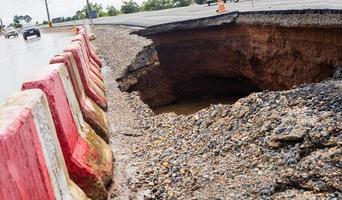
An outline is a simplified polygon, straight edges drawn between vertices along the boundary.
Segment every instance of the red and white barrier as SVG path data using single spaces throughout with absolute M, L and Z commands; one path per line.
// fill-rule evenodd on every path
M 101 63 L 89 41 L 89 38 L 84 29 L 80 27 L 78 36 L 67 46 L 62 54 L 53 58 L 50 62 L 54 63 L 45 68 L 35 76 L 24 83 L 22 87 L 23 91 L 19 92 L 8 98 L 6 102 L 0 105 L 0 199 L 24 199 L 43 200 L 47 199 L 66 200 L 103 200 L 107 198 L 106 187 L 112 179 L 113 171 L 113 159 L 111 150 L 108 144 L 110 136 L 105 110 L 107 109 L 107 101 L 105 95 L 103 77 L 100 70 Z
M 84 55 L 86 56 L 86 61 L 90 69 L 102 80 L 103 80 L 103 77 L 101 73 L 100 68 L 96 62 L 91 58 L 88 47 L 87 48 L 86 43 L 83 36 L 81 35 L 77 35 L 72 41 L 72 42 L 77 41 L 79 41 L 84 51 Z
M 90 71 L 86 65 L 84 59 L 86 58 L 84 58 L 80 44 L 77 44 L 80 42 L 73 42 L 73 43 L 67 46 L 64 50 L 64 52 L 71 52 L 75 60 L 85 91 L 87 95 L 88 96 L 103 109 L 107 111 L 107 101 L 105 95 L 105 94 L 101 88 L 95 83 L 91 77 Z
M 81 79 L 80 74 L 73 56 L 71 52 L 65 52 L 60 55 L 56 56 L 50 60 L 50 64 L 58 63 L 62 63 L 66 66 L 70 76 L 73 87 L 75 91 L 78 102 L 85 120 L 95 131 L 98 135 L 108 143 L 110 135 L 109 134 L 108 125 L 106 115 L 104 111 L 92 100 L 86 95 Z
M 111 181 L 113 171 L 112 154 L 110 147 L 100 138 L 88 124 L 84 122 L 82 114 L 67 70 L 64 64 L 53 64 L 45 68 L 38 74 L 23 84 L 23 89 L 40 89 L 46 94 L 59 140 L 69 173 L 73 181 L 92 199 L 107 199 L 106 185 Z
M 0 199 L 13 200 L 21 199 L 44 200 L 74 200 L 79 199 L 84 200 L 88 199 L 85 194 L 69 177 L 54 126 L 46 98 L 43 92 L 39 90 L 28 90 L 16 93 L 8 98 L 5 102 L 0 105 L 0 157 L 1 161 L 0 168 Z
M 72 44 L 76 44 L 76 45 L 80 46 L 81 54 L 83 59 L 84 67 L 86 67 L 90 73 L 90 76 L 92 79 L 96 84 L 96 85 L 104 91 L 104 83 L 102 79 L 92 70 L 90 64 L 88 60 L 87 54 L 85 48 L 85 47 L 81 41 L 73 41 Z
M 90 44 L 89 38 L 84 28 L 82 29 L 80 29 L 79 34 L 80 35 L 83 37 L 85 41 L 85 46 L 86 44 L 88 51 L 89 49 L 89 54 L 92 59 L 97 63 L 97 65 L 101 67 L 102 65 L 101 61 L 98 56 L 97 56 L 95 52 L 94 47 L 92 47 L 91 42 Z

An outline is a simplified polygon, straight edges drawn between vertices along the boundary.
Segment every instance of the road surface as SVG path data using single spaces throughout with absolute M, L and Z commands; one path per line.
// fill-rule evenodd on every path
M 52 33 L 42 32 L 42 38 L 34 38 L 35 36 L 27 41 L 24 41 L 20 34 L 18 38 L 5 39 L 1 34 L 0 37 L 0 86 L 1 86 L 0 93 L 0 102 L 2 101 L 14 91 L 19 90 L 23 81 L 43 67 L 48 64 L 49 59 L 54 55 L 60 53 L 66 45 L 69 40 L 74 36 L 71 31 L 67 32 L 56 32 Z
M 206 5 L 190 5 L 192 6 L 156 11 L 142 12 L 111 17 L 105 17 L 94 19 L 94 24 L 116 24 L 146 27 L 161 24 L 186 20 L 217 15 L 216 10 L 218 5 L 213 5 L 209 7 Z M 342 0 L 254 0 L 254 8 L 251 0 L 242 0 L 237 3 L 227 2 L 230 0 L 227 0 L 226 6 L 227 12 L 240 11 L 251 11 L 284 10 L 295 9 L 293 10 L 310 9 L 342 9 Z M 76 24 L 82 24 L 84 21 L 77 21 L 75 22 L 70 22 L 58 24 L 54 26 L 68 26 Z

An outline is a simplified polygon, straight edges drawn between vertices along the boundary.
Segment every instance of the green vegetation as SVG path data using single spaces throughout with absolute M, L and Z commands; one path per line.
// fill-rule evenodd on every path
M 119 11 L 113 6 L 108 6 L 105 10 L 102 5 L 103 4 L 94 3 L 90 3 L 90 7 L 89 9 L 93 11 L 96 11 L 97 17 L 114 16 L 119 14 Z M 59 21 L 57 22 L 66 22 L 70 21 L 87 19 L 88 17 L 88 6 L 86 5 L 80 10 L 76 11 L 75 15 L 71 17 L 67 17 L 55 18 Z M 46 20 L 45 22 L 44 20 L 42 24 L 47 24 Z
M 189 6 L 191 4 L 192 0 L 174 0 L 175 6 L 173 7 L 180 7 Z
M 198 4 L 204 4 L 205 2 L 205 0 L 195 0 L 195 3 Z
M 127 1 L 123 1 L 123 5 L 121 7 L 121 12 L 125 14 L 137 12 L 139 12 L 139 5 L 135 2 L 132 0 L 125 0 Z
M 95 10 L 97 14 L 98 17 L 101 17 L 108 16 L 106 11 L 103 10 L 102 4 L 94 3 L 95 4 L 91 3 L 90 4 L 90 10 Z M 87 6 L 84 6 L 83 10 L 81 10 L 85 13 L 87 13 Z
M 89 9 L 92 10 L 96 11 L 98 17 L 108 16 L 106 11 L 103 10 L 103 8 L 102 4 L 94 3 L 90 3 L 90 7 Z M 77 20 L 81 20 L 87 18 L 88 18 L 88 6 L 86 5 L 85 5 L 82 10 L 76 11 L 76 15 L 73 18 Z
M 173 0 L 145 0 L 142 5 L 141 10 L 146 11 L 159 10 L 163 9 L 172 8 L 174 4 Z
M 192 0 L 147 0 L 145 1 L 144 1 L 141 7 L 141 10 L 144 11 L 160 10 L 163 9 L 179 7 L 188 6 L 191 4 Z
M 8 26 L 16 28 L 21 28 L 24 23 L 28 23 L 32 21 L 32 17 L 28 15 L 15 15 L 13 18 L 13 23 L 12 23 Z
M 108 6 L 107 9 L 107 15 L 110 16 L 115 16 L 119 14 L 118 10 L 115 10 L 117 9 L 113 6 Z
M 123 4 L 119 11 L 113 6 L 109 6 L 104 9 L 102 4 L 96 3 L 90 3 L 89 10 L 96 11 L 97 17 L 111 16 L 115 16 L 120 14 L 124 14 L 133 13 L 141 11 L 148 11 L 159 10 L 178 7 L 189 6 L 193 0 L 145 0 L 140 7 L 134 0 L 123 0 L 122 2 Z M 76 11 L 75 15 L 71 17 L 61 17 L 53 19 L 54 21 L 59 22 L 66 22 L 70 21 L 88 19 L 88 6 L 86 5 L 80 10 Z M 196 3 L 203 3 L 205 0 L 195 0 Z M 43 21 L 43 24 L 47 24 L 47 21 Z

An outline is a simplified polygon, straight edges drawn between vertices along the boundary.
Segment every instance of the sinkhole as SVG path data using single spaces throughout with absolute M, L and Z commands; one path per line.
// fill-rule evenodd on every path
M 226 77 L 216 76 L 208 75 L 210 76 L 198 77 L 192 77 L 191 79 L 178 81 L 174 84 L 172 88 L 174 95 L 174 101 L 170 103 L 165 105 L 159 106 L 153 108 L 155 114 L 159 114 L 167 112 L 174 112 L 177 114 L 191 114 L 210 106 L 212 104 L 231 104 L 243 97 L 247 96 L 251 93 L 261 91 L 252 81 L 247 79 L 243 77 Z
M 127 71 L 125 75 L 117 80 L 122 91 L 139 91 L 142 101 L 150 106 L 156 114 L 167 112 L 174 112 L 178 114 L 190 114 L 207 107 L 211 104 L 232 104 L 240 98 L 247 96 L 252 93 L 267 90 L 286 90 L 305 83 L 315 83 L 332 77 L 335 71 L 342 63 L 342 32 L 340 28 L 318 27 L 287 27 L 275 25 L 252 25 L 234 23 L 197 29 L 178 29 L 145 34 L 140 34 L 154 41 L 137 56 L 137 60 Z

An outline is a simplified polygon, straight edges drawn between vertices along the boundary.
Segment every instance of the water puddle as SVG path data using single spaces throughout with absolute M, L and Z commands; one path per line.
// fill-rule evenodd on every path
M 204 97 L 194 98 L 179 100 L 171 104 L 163 106 L 158 107 L 153 109 L 154 113 L 157 115 L 164 113 L 169 113 L 173 112 L 179 115 L 189 115 L 197 112 L 208 107 L 213 104 L 231 104 L 235 103 L 238 99 L 242 98 L 244 96 L 233 95 L 231 96 L 210 96 Z

